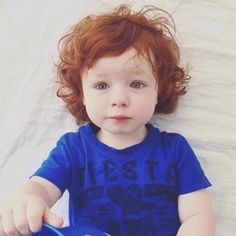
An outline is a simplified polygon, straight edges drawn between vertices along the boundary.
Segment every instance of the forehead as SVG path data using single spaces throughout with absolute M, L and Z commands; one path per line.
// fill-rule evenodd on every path
M 152 68 L 150 62 L 144 56 L 140 55 L 138 55 L 136 49 L 132 48 L 126 51 L 122 54 L 118 56 L 106 56 L 99 59 L 95 62 L 93 66 L 88 70 L 93 70 L 94 72 L 101 73 L 105 72 L 108 73 L 114 73 L 122 71 L 125 72 L 134 74 L 151 73 L 152 73 Z

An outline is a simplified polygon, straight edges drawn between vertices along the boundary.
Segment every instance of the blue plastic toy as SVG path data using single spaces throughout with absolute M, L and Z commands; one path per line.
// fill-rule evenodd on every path
M 72 227 L 56 228 L 52 226 L 47 224 L 43 224 L 41 231 L 40 231 L 32 235 L 35 236 L 82 236 L 86 235 L 93 236 L 108 236 L 105 233 L 95 228 L 91 227 Z

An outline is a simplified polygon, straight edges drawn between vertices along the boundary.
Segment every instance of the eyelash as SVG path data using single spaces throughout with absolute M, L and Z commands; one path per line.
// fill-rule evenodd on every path
M 139 81 L 132 81 L 130 85 L 130 87 L 136 89 L 140 89 L 146 86 L 145 85 L 143 82 Z M 138 87 L 132 86 L 132 84 L 138 85 Z
M 129 86 L 134 89 L 140 89 L 146 86 L 145 85 L 143 82 L 139 81 L 132 81 Z M 105 90 L 111 87 L 105 82 L 100 82 L 96 84 L 95 87 L 96 89 L 101 90 Z M 138 84 L 138 88 L 137 86 Z
M 100 82 L 96 84 L 95 87 L 96 89 L 100 90 L 104 90 L 110 87 L 106 82 Z M 106 88 L 105 88 L 101 86 L 106 86 Z

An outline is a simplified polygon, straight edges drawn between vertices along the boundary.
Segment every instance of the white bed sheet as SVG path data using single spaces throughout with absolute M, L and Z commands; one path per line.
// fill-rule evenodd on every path
M 57 42 L 67 28 L 82 16 L 108 8 L 124 1 L 94 0 L 87 1 L 83 0 L 33 0 L 0 0 L 0 154 L 0 202 L 20 185 L 35 169 L 47 155 L 57 140 L 63 133 L 77 128 L 73 119 L 63 107 L 62 102 L 55 97 L 56 88 L 53 64 L 57 56 Z M 236 142 L 235 138 L 236 128 L 235 115 L 236 91 L 235 87 L 236 73 L 236 1 L 232 0 L 206 0 L 192 1 L 160 0 L 146 1 L 138 0 L 130 2 L 137 6 L 145 4 L 154 4 L 166 9 L 173 15 L 177 26 L 177 35 L 182 53 L 182 64 L 191 64 L 191 78 L 188 94 L 181 100 L 178 111 L 171 115 L 156 117 L 153 121 L 163 130 L 179 132 L 186 136 L 196 153 L 206 173 L 213 185 L 209 190 L 215 208 L 217 223 L 217 236 L 234 236 L 236 232 Z M 67 195 L 59 202 L 53 209 L 63 216 L 67 223 Z

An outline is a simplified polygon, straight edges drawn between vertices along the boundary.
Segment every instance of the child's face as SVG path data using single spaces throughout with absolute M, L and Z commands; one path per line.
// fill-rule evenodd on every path
M 116 134 L 135 135 L 135 132 L 146 131 L 145 124 L 150 120 L 153 115 L 155 107 L 157 103 L 157 96 L 158 90 L 156 81 L 154 78 L 151 67 L 147 60 L 142 57 L 134 57 L 136 53 L 135 49 L 129 49 L 120 56 L 104 57 L 97 61 L 92 68 L 85 72 L 82 78 L 82 82 L 84 97 L 84 103 L 88 115 L 91 121 L 103 131 L 112 135 Z

